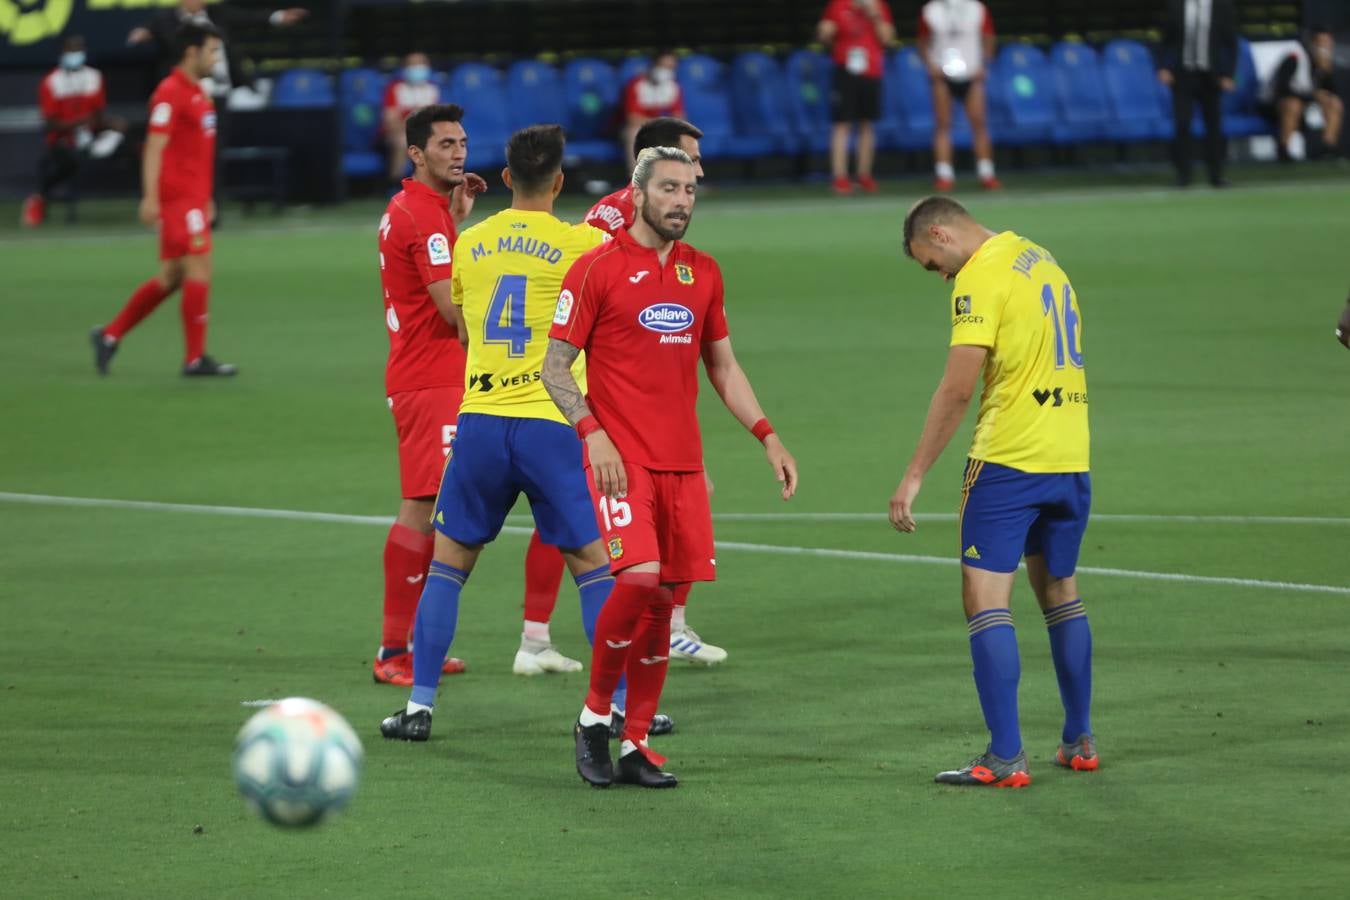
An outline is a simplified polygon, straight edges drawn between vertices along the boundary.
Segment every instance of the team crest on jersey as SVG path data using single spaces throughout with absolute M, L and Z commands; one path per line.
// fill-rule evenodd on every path
M 434 233 L 428 238 L 427 243 L 428 258 L 431 265 L 447 265 L 451 263 L 451 251 L 447 237 L 441 233 Z
M 559 295 L 553 319 L 553 323 L 557 325 L 565 325 L 569 323 L 574 304 L 574 296 L 570 290 L 564 288 Z
M 694 284 L 694 274 L 691 266 L 683 263 L 676 263 L 674 269 L 677 279 L 680 284 L 688 286 Z
M 209 111 L 202 116 L 201 122 L 203 130 L 206 134 L 214 134 L 217 127 L 217 114 L 213 111 Z
M 608 552 L 611 559 L 616 560 L 621 559 L 624 554 L 624 550 L 622 540 L 620 537 L 609 538 L 608 545 Z
M 972 300 L 970 295 L 964 295 L 954 299 L 954 314 L 958 316 L 966 315 L 970 315 L 972 311 Z

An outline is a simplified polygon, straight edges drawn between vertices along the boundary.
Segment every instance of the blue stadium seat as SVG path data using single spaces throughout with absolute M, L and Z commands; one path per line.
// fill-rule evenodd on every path
M 281 108 L 324 108 L 334 106 L 336 101 L 332 77 L 320 70 L 308 68 L 298 68 L 285 71 L 279 77 L 273 89 L 271 100 L 273 106 Z
M 480 172 L 493 185 L 497 184 L 496 171 L 505 164 L 505 143 L 512 130 L 508 119 L 508 100 L 504 79 L 497 69 L 481 63 L 465 63 L 451 72 L 448 90 L 442 97 L 443 101 L 456 103 L 464 107 L 464 125 L 469 141 L 469 168 Z
M 992 66 L 989 81 L 991 128 L 996 142 L 1007 145 L 1022 145 L 1042 143 L 1050 140 L 1056 119 L 1051 76 L 1044 54 L 1034 46 L 1022 44 L 1009 44 L 1000 49 Z
M 1059 120 L 1051 131 L 1057 143 L 1080 143 L 1108 139 L 1110 119 L 1100 64 L 1095 51 L 1085 44 L 1065 41 L 1055 44 L 1051 51 L 1050 62 L 1059 110 Z
M 1122 141 L 1138 141 L 1170 138 L 1172 131 L 1170 102 L 1164 106 L 1158 93 L 1155 65 L 1147 48 L 1133 40 L 1120 39 L 1107 42 L 1101 53 L 1102 74 L 1112 119 L 1109 128 L 1114 139 Z
M 617 67 L 617 81 L 620 89 L 624 88 L 633 77 L 646 73 L 650 65 L 650 58 L 643 56 L 630 56 L 623 59 Z
M 1260 114 L 1258 108 L 1259 86 L 1249 43 L 1246 39 L 1239 37 L 1234 89 L 1222 96 L 1223 131 L 1227 137 L 1243 137 L 1275 133 L 1273 122 Z
M 774 154 L 780 149 L 772 138 L 766 135 L 738 134 L 735 129 L 731 113 L 731 92 L 724 65 L 714 58 L 697 54 L 680 59 L 677 76 L 682 90 L 688 118 L 704 132 L 699 146 L 705 158 L 725 158 L 750 159 Z
M 731 86 L 733 115 L 738 132 L 747 135 L 762 135 L 770 137 L 782 153 L 794 153 L 798 145 L 797 136 L 790 122 L 787 89 L 783 71 L 775 59 L 763 52 L 747 52 L 736 56 L 731 63 Z
M 547 63 L 532 60 L 516 62 L 506 72 L 507 91 L 509 100 L 509 124 L 513 130 L 536 124 L 565 124 L 566 108 L 561 78 L 557 70 Z
M 339 106 L 341 113 L 342 156 L 342 172 L 347 177 L 367 177 L 379 175 L 386 170 L 386 155 L 379 150 L 383 97 L 388 80 L 387 76 L 373 69 L 360 68 L 343 70 L 338 79 Z
M 615 71 L 610 65 L 598 59 L 578 58 L 568 63 L 563 71 L 563 81 L 565 105 L 563 123 L 568 130 L 568 152 L 586 160 L 609 162 L 620 160 L 619 148 L 614 134 L 615 114 L 620 88 Z
M 888 67 L 886 88 L 883 103 L 895 103 L 896 119 L 900 126 L 913 135 L 927 135 L 930 141 L 935 125 L 935 120 L 932 102 L 932 91 L 924 61 L 914 47 L 903 47 L 896 51 Z M 965 148 L 971 145 L 972 137 L 969 123 L 962 104 L 953 102 L 952 121 L 952 139 L 954 147 Z
M 801 49 L 790 54 L 786 61 L 785 76 L 790 124 L 797 135 L 801 147 L 813 153 L 828 152 L 831 126 L 830 100 L 832 64 L 828 56 L 815 50 Z

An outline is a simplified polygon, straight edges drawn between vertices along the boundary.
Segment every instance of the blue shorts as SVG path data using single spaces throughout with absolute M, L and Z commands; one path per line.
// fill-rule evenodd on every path
M 1087 526 L 1091 501 L 1091 483 L 1089 473 L 1028 473 L 994 463 L 971 459 L 967 464 L 960 511 L 961 563 L 993 572 L 1015 572 L 1023 556 L 1043 555 L 1050 574 L 1058 579 L 1073 575 L 1076 569 L 1081 543 Z
M 543 542 L 566 549 L 578 549 L 600 539 L 582 460 L 582 444 L 570 426 L 547 420 L 468 413 L 458 416 L 457 432 L 438 492 L 433 520 L 436 530 L 462 544 L 476 546 L 493 541 L 521 493 L 525 493 Z

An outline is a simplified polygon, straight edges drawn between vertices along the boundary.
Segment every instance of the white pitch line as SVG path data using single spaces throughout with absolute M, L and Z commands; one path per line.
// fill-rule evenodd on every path
M 0 501 L 37 505 L 194 513 L 224 516 L 387 526 L 393 521 L 391 517 L 355 515 L 279 509 L 189 504 L 0 492 Z M 1092 567 L 1080 567 L 1079 571 L 1086 574 L 1194 584 L 1220 585 L 1343 595 L 1350 596 L 1350 587 L 1217 576 Z M 719 541 L 717 549 L 776 555 L 951 566 L 958 564 L 958 560 L 947 557 Z M 533 530 L 527 527 L 507 526 L 503 533 L 526 536 Z

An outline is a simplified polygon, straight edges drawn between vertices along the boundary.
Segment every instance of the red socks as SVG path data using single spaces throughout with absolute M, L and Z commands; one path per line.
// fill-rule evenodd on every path
M 687 601 L 692 585 L 691 581 L 676 585 L 673 589 L 673 602 L 675 607 L 686 607 Z
M 125 306 L 113 321 L 103 329 L 105 336 L 115 341 L 119 341 L 131 330 L 149 315 L 171 292 L 166 290 L 157 278 L 151 278 L 136 289 Z
M 201 357 L 205 351 L 209 282 L 187 279 L 183 284 L 180 310 L 183 325 L 186 349 L 185 363 L 191 363 Z
M 632 644 L 629 648 L 626 671 L 628 684 L 627 716 L 622 738 L 642 746 L 656 711 L 668 669 L 668 655 L 670 648 L 670 626 L 673 603 L 672 590 L 665 588 L 657 588 L 654 600 L 641 614 Z M 647 750 L 648 756 L 658 766 L 665 760 Z
M 561 553 L 557 548 L 542 542 L 539 533 L 536 529 L 531 537 L 525 558 L 525 583 L 524 620 L 529 622 L 548 623 L 555 607 L 565 567 Z
M 585 705 L 594 713 L 601 716 L 609 715 L 613 693 L 626 665 L 640 619 L 649 607 L 659 603 L 662 592 L 658 573 L 638 573 L 622 572 L 616 578 L 613 590 L 603 607 L 597 620 L 592 659 L 590 686 Z M 628 705 L 631 710 L 635 694 L 630 683 Z M 662 654 L 669 653 L 669 637 Z
M 416 611 L 433 556 L 434 537 L 396 523 L 389 532 L 383 555 L 385 582 L 384 608 L 381 646 L 388 648 L 406 647 Z

